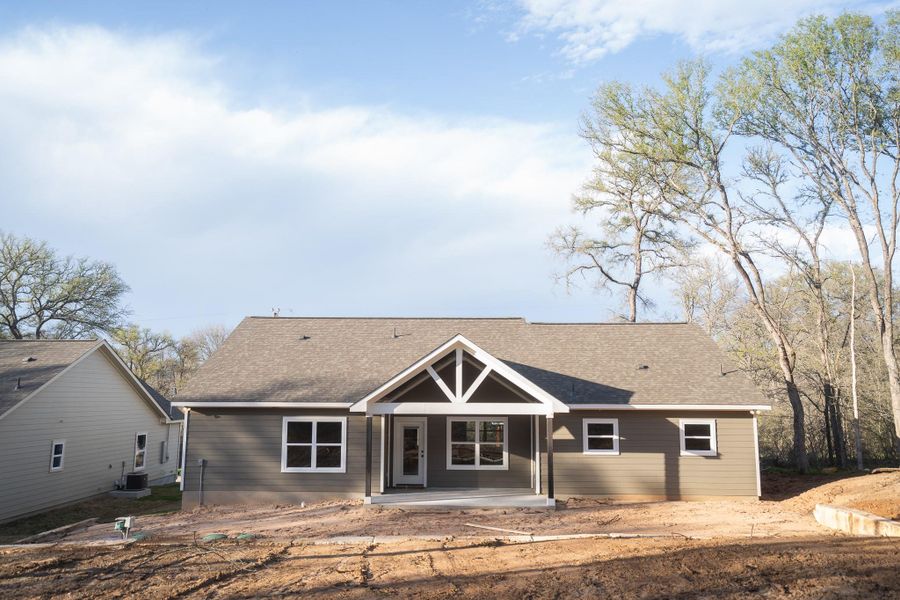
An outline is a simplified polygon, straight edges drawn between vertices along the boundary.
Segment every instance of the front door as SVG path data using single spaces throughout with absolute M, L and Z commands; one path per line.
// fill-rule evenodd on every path
M 404 417 L 395 419 L 394 440 L 394 485 L 418 485 L 425 486 L 426 480 L 425 476 L 427 460 L 426 429 L 426 420 L 422 418 L 414 418 Z

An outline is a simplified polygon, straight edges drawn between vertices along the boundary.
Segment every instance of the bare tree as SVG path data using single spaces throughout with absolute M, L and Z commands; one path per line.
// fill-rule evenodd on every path
M 15 339 L 53 337 L 81 337 L 113 330 L 128 313 L 121 305 L 121 298 L 129 289 L 119 276 L 114 266 L 109 263 L 82 258 L 60 257 L 44 243 L 0 233 L 0 330 Z
M 603 144 L 590 117 L 586 117 L 581 135 L 590 143 L 597 161 L 591 178 L 583 187 L 582 193 L 574 198 L 574 209 L 582 215 L 594 217 L 601 222 L 601 237 L 590 237 L 581 227 L 571 226 L 557 230 L 550 240 L 550 247 L 566 260 L 567 266 L 562 278 L 570 285 L 574 277 L 597 273 L 597 285 L 599 289 L 618 288 L 625 290 L 628 322 L 637 322 L 639 304 L 649 308 L 653 303 L 640 291 L 645 276 L 654 276 L 681 263 L 688 244 L 679 234 L 661 190 L 655 183 L 660 179 L 651 172 L 652 164 L 638 157 L 610 152 Z
M 198 359 L 200 363 L 205 362 L 222 345 L 229 334 L 229 330 L 223 325 L 209 325 L 195 330 L 186 338 L 194 343 L 197 349 Z
M 871 17 L 847 13 L 830 22 L 822 16 L 804 20 L 775 46 L 748 59 L 724 82 L 723 93 L 739 116 L 735 126 L 740 133 L 770 141 L 785 153 L 793 167 L 827 194 L 844 215 L 854 234 L 862 260 L 861 270 L 868 283 L 870 304 L 876 320 L 887 375 L 893 416 L 895 444 L 900 451 L 900 365 L 895 351 L 893 271 L 900 217 L 900 29 L 900 11 L 888 12 L 883 27 L 876 26 Z M 874 253 L 870 241 L 870 231 L 875 234 Z
M 758 222 L 767 227 L 756 234 L 759 244 L 770 251 L 772 255 L 786 262 L 801 278 L 815 316 L 815 337 L 818 348 L 820 365 L 814 373 L 822 392 L 822 407 L 829 458 L 834 463 L 835 456 L 840 467 L 845 467 L 847 459 L 835 372 L 831 347 L 830 312 L 825 296 L 821 238 L 832 212 L 833 200 L 814 182 L 810 185 L 802 186 L 793 194 L 786 195 L 784 189 L 788 183 L 796 180 L 788 171 L 789 166 L 782 156 L 767 147 L 750 149 L 742 171 L 746 179 L 760 186 L 743 196 Z
M 759 251 L 750 235 L 752 220 L 724 169 L 724 154 L 740 114 L 715 98 L 709 83 L 709 66 L 703 61 L 683 62 L 675 71 L 664 76 L 665 88 L 662 92 L 650 89 L 637 92 L 620 83 L 606 84 L 600 88 L 594 102 L 594 109 L 599 118 L 597 130 L 604 145 L 618 153 L 633 155 L 661 167 L 654 172 L 668 176 L 660 183 L 674 204 L 673 213 L 701 239 L 722 252 L 730 261 L 744 287 L 750 305 L 768 333 L 776 350 L 784 387 L 792 409 L 794 437 L 793 446 L 794 462 L 800 471 L 808 470 L 808 461 L 805 440 L 804 405 L 794 377 L 796 357 L 790 338 L 770 306 L 763 275 L 757 261 Z
M 683 314 L 686 321 L 700 325 L 714 338 L 720 338 L 729 328 L 731 317 L 742 299 L 740 291 L 741 284 L 736 279 L 726 263 L 718 255 L 713 257 L 701 257 L 690 262 L 674 272 L 672 278 L 676 284 L 675 295 L 682 307 Z

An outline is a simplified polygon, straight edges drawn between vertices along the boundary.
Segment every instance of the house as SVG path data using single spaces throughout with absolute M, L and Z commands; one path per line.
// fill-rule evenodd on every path
M 504 488 L 527 491 L 553 504 L 558 497 L 589 496 L 624 499 L 756 498 L 760 493 L 756 413 L 770 408 L 764 397 L 701 329 L 691 324 L 570 324 L 530 323 L 522 319 L 269 318 L 251 317 L 244 319 L 218 351 L 200 369 L 175 404 L 187 410 L 183 503 L 289 503 L 335 497 L 361 498 L 378 503 L 383 495 L 409 490 Z
M 160 395 L 134 376 L 106 341 L 99 340 L 0 340 L 0 522 L 5 521 L 112 490 L 116 482 L 129 472 L 145 472 L 151 484 L 174 481 L 177 472 L 181 414 Z

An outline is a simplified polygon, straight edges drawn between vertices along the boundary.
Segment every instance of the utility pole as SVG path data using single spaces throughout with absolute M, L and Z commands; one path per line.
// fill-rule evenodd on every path
M 863 470 L 863 459 L 859 417 L 858 407 L 857 384 L 857 371 L 855 347 L 855 313 L 856 291 L 855 264 L 851 263 L 851 296 L 850 319 L 850 351 L 851 373 L 851 388 L 855 434 L 856 457 L 857 467 L 858 470 Z

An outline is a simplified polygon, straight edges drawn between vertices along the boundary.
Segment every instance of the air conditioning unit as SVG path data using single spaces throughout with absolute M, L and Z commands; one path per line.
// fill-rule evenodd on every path
M 125 490 L 142 490 L 148 488 L 148 475 L 145 473 L 131 472 L 133 473 L 127 473 L 125 477 Z

